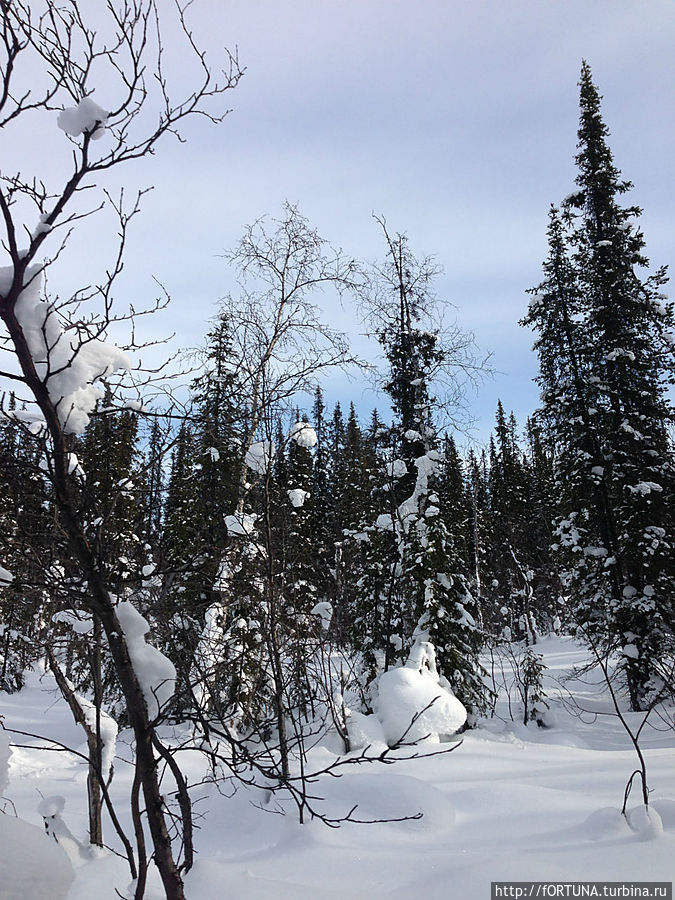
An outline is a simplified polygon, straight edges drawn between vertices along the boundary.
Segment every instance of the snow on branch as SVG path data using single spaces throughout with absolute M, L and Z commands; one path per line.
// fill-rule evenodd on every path
M 131 366 L 130 358 L 122 350 L 97 338 L 89 337 L 77 329 L 64 331 L 54 306 L 40 297 L 41 269 L 35 265 L 26 271 L 26 285 L 20 293 L 15 306 L 16 319 L 21 327 L 36 373 L 46 386 L 51 401 L 56 409 L 59 420 L 66 433 L 81 433 L 86 427 L 99 399 L 103 396 L 103 391 L 95 382 L 119 369 L 128 370 Z M 0 268 L 0 293 L 8 293 L 14 274 L 12 267 Z
M 117 617 L 120 623 L 134 671 L 141 686 L 151 721 L 155 720 L 172 697 L 175 689 L 176 670 L 172 662 L 159 650 L 146 642 L 146 637 L 150 629 L 148 622 L 136 609 L 130 601 L 121 601 L 116 608 Z

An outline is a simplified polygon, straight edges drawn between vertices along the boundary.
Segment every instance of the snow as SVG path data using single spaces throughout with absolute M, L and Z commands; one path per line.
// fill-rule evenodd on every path
M 255 524 L 257 516 L 253 514 L 239 513 L 225 516 L 225 524 L 229 534 L 240 536 L 249 536 L 255 531 Z
M 97 339 L 89 339 L 77 330 L 64 330 L 55 307 L 40 298 L 41 276 L 40 266 L 28 267 L 25 277 L 27 283 L 20 294 L 15 307 L 15 314 L 23 332 L 38 375 L 46 384 L 50 399 L 56 408 L 59 419 L 66 433 L 75 434 L 84 431 L 97 402 L 103 395 L 103 390 L 95 385 L 98 380 L 118 370 L 127 370 L 132 366 L 128 357 L 121 349 Z M 0 268 L 0 293 L 7 292 L 13 276 L 13 268 Z
M 627 488 L 631 493 L 646 496 L 652 493 L 660 493 L 664 490 L 660 484 L 652 482 L 641 482 L 633 486 L 627 486 Z
M 93 620 L 90 614 L 82 610 L 64 610 L 56 613 L 51 617 L 53 622 L 60 622 L 65 624 L 72 628 L 74 632 L 81 635 L 90 633 L 93 629 Z
M 108 112 L 104 110 L 89 97 L 85 97 L 74 107 L 65 108 L 57 116 L 57 126 L 68 135 L 75 137 L 85 133 L 91 133 L 91 140 L 101 139 L 105 132 L 105 124 L 109 116 Z
M 331 603 L 327 601 L 321 601 L 315 605 L 311 611 L 311 615 L 316 615 L 320 617 L 322 628 L 327 631 L 330 626 L 331 621 L 333 614 L 333 607 Z
M 431 744 L 389 752 L 395 764 L 348 765 L 342 778 L 321 777 L 311 785 L 311 793 L 323 797 L 322 811 L 343 817 L 355 804 L 354 820 L 403 819 L 374 825 L 347 824 L 332 830 L 315 821 L 299 825 L 291 803 L 282 802 L 287 815 L 271 815 L 258 792 L 241 785 L 234 794 L 207 783 L 192 791 L 199 800 L 198 860 L 184 879 L 189 900 L 221 900 L 224 895 L 255 900 L 407 900 L 418 897 L 428 900 L 487 900 L 491 881 L 672 881 L 675 850 L 675 732 L 656 720 L 644 728 L 641 739 L 651 789 L 648 819 L 635 788 L 628 806 L 628 819 L 620 814 L 625 784 L 636 765 L 635 752 L 615 715 L 603 684 L 592 677 L 565 683 L 590 715 L 577 716 L 559 700 L 557 680 L 588 660 L 585 651 L 569 638 L 547 637 L 536 644 L 547 665 L 545 688 L 556 713 L 556 725 L 546 730 L 512 721 L 505 692 L 501 690 L 495 717 L 462 734 L 462 745 L 448 754 L 430 755 L 453 744 Z M 124 861 L 112 856 L 80 862 L 75 872 L 59 845 L 45 837 L 37 807 L 38 793 L 66 797 L 65 817 L 74 836 L 82 842 L 86 834 L 86 762 L 69 754 L 14 748 L 10 763 L 10 782 L 6 793 L 23 821 L 0 813 L 0 896 L 5 900 L 111 900 L 116 890 L 128 897 L 129 873 Z M 25 689 L 13 695 L 0 694 L 0 710 L 7 726 L 40 732 L 77 748 L 82 736 L 49 674 L 29 673 Z M 385 749 L 383 729 L 376 716 L 353 712 L 346 721 L 355 751 L 370 744 L 373 756 Z M 126 831 L 133 834 L 127 807 L 133 771 L 121 758 L 110 790 Z M 192 785 L 208 773 L 208 765 L 192 752 L 177 755 Z M 164 896 L 156 871 L 151 866 L 147 900 Z M 335 758 L 321 745 L 307 753 L 310 764 Z M 179 745 L 187 732 L 166 728 L 161 736 Z M 106 842 L 121 849 L 106 817 L 103 830 Z M 130 749 L 133 740 L 128 732 L 119 737 Z M 635 726 L 643 717 L 628 712 L 628 720 Z
M 441 735 L 452 735 L 465 724 L 467 716 L 466 709 L 454 695 L 439 684 L 439 677 L 436 671 L 434 647 L 428 642 L 419 642 L 413 649 L 405 666 L 401 668 L 391 669 L 381 675 L 377 684 L 377 697 L 375 712 L 382 725 L 386 741 L 389 746 L 414 742 L 439 742 Z
M 377 529 L 382 530 L 393 530 L 394 526 L 392 516 L 389 514 L 381 514 L 377 517 L 375 525 Z
M 621 348 L 616 348 L 605 355 L 606 360 L 610 361 L 614 361 L 617 359 L 622 357 L 627 359 L 630 361 L 635 361 L 635 354 L 631 351 Z
M 30 898 L 47 897 L 51 900 L 65 900 L 73 877 L 73 871 L 66 854 L 60 846 L 49 839 L 44 831 L 17 817 L 13 809 L 3 808 L 2 798 L 7 788 L 9 763 L 11 755 L 9 734 L 0 727 L 0 896 L 5 900 L 30 900 Z M 47 802 L 43 800 L 40 806 Z
M 65 851 L 58 843 L 48 837 L 43 830 L 10 814 L 0 815 L 0 896 L 5 900 L 30 900 L 40 898 L 51 900 L 66 900 L 74 875 L 73 868 Z
M 290 430 L 289 434 L 289 438 L 294 441 L 299 446 L 307 448 L 312 448 L 317 444 L 318 438 L 315 430 L 308 422 L 302 421 L 294 424 Z
M 51 818 L 61 814 L 65 807 L 65 798 L 59 795 L 54 795 L 43 799 L 38 805 L 37 811 L 44 818 Z
M 8 766 L 11 753 L 8 734 L 0 727 L 0 798 L 3 794 L 7 785 L 8 775 Z
M 101 769 L 106 780 L 113 766 L 115 755 L 118 726 L 116 721 L 102 708 L 98 718 L 98 731 L 101 741 Z M 75 691 L 74 685 L 67 678 L 66 680 L 75 700 L 82 711 L 85 720 L 89 729 L 95 734 L 97 733 L 97 721 L 96 706 L 84 696 Z M 53 813 L 41 812 L 42 816 L 55 814 Z
M 289 489 L 287 493 L 293 507 L 295 508 L 299 508 L 303 506 L 306 499 L 310 497 L 310 492 L 302 489 Z
M 204 624 L 199 643 L 196 650 L 192 678 L 194 696 L 201 709 L 207 706 L 214 688 L 213 681 L 216 668 L 222 657 L 225 634 L 225 629 L 223 624 L 226 620 L 227 608 L 225 604 L 219 602 L 211 605 L 206 609 Z M 217 590 L 224 590 L 227 577 L 222 562 L 215 586 Z
M 275 449 L 271 441 L 254 442 L 245 453 L 245 462 L 248 467 L 257 474 L 265 474 L 268 470 L 274 457 Z
M 146 642 L 146 636 L 150 629 L 148 622 L 136 609 L 130 601 L 120 601 L 115 609 L 122 629 L 134 670 L 140 684 L 148 709 L 149 716 L 154 721 L 172 697 L 175 689 L 176 671 L 173 663 L 156 648 Z
M 398 519 L 402 526 L 403 531 L 407 532 L 412 524 L 418 519 L 420 512 L 420 499 L 428 494 L 428 478 L 437 471 L 440 460 L 439 452 L 431 450 L 422 456 L 415 459 L 414 464 L 417 470 L 416 483 L 412 495 L 401 503 L 398 508 Z M 385 527 L 379 525 L 378 518 L 378 527 Z
M 663 822 L 657 810 L 641 805 L 627 809 L 626 814 L 627 825 L 637 834 L 641 840 L 652 840 L 660 838 L 664 834 Z
M 405 461 L 398 459 L 394 459 L 387 465 L 387 474 L 394 479 L 398 479 L 407 474 L 407 467 Z
M 68 471 L 68 475 L 72 475 L 77 477 L 84 481 L 86 477 L 85 473 L 81 465 L 76 453 L 72 452 L 67 454 Z
M 11 572 L 4 567 L 0 565 L 0 586 L 10 584 L 13 580 L 14 577 Z

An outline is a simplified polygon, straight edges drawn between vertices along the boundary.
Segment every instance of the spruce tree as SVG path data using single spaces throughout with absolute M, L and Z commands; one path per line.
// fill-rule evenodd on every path
M 673 641 L 672 505 L 675 480 L 668 430 L 673 414 L 667 391 L 673 380 L 673 347 L 669 337 L 673 324 L 673 308 L 660 293 L 666 277 L 664 268 L 646 276 L 645 241 L 637 223 L 641 209 L 621 202 L 632 186 L 616 168 L 607 140 L 609 132 L 601 116 L 600 97 L 586 62 L 581 72 L 576 191 L 565 202 L 564 220 L 553 210 L 549 228 L 550 255 L 544 267 L 545 280 L 536 293 L 524 322 L 538 331 L 543 407 L 557 444 L 556 470 L 560 496 L 557 543 L 564 556 L 564 579 L 580 623 L 594 644 L 619 651 L 633 710 L 648 704 L 649 689 Z
M 480 710 L 485 704 L 478 653 L 481 641 L 460 548 L 462 542 L 449 532 L 440 513 L 441 457 L 433 413 L 437 405 L 434 384 L 439 373 L 452 359 L 452 348 L 442 341 L 439 329 L 433 325 L 436 302 L 432 282 L 438 270 L 429 259 L 418 260 L 411 252 L 405 235 L 392 236 L 380 221 L 387 245 L 386 263 L 376 268 L 377 334 L 389 364 L 384 387 L 392 400 L 393 420 L 384 462 L 388 485 L 388 510 L 377 517 L 375 526 L 389 555 L 380 559 L 378 577 L 373 579 L 375 610 L 382 610 L 380 621 L 383 632 L 371 637 L 384 653 L 384 667 L 406 659 L 414 641 L 430 639 L 436 644 L 440 671 L 470 710 Z M 377 544 L 371 537 L 370 550 Z
M 204 372 L 193 383 L 192 388 L 196 415 L 193 425 L 195 462 L 192 489 L 194 493 L 192 516 L 197 532 L 196 540 L 203 549 L 203 567 L 205 590 L 210 596 L 210 585 L 214 582 L 227 540 L 225 516 L 235 509 L 238 498 L 238 478 L 241 465 L 241 414 L 238 408 L 238 390 L 237 379 L 232 366 L 233 349 L 230 321 L 224 312 L 219 316 L 207 337 Z

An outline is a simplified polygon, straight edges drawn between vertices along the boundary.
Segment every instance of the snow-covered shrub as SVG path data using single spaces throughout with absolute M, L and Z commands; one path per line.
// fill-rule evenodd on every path
M 375 712 L 382 725 L 386 741 L 390 747 L 403 743 L 408 744 L 418 742 L 439 742 L 442 736 L 454 734 L 465 724 L 467 717 L 466 709 L 448 688 L 441 685 L 435 662 L 435 651 L 431 642 L 421 641 L 415 644 L 404 667 L 389 670 L 381 675 L 377 684 L 378 695 L 375 704 Z

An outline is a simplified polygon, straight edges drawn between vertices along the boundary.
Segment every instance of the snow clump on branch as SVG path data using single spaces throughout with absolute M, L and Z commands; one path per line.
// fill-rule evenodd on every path
M 257 516 L 254 514 L 239 513 L 232 515 L 225 516 L 225 524 L 230 535 L 248 536 L 254 533 Z
M 246 452 L 245 459 L 246 466 L 257 474 L 264 475 L 268 470 L 274 458 L 275 452 L 275 447 L 271 441 L 254 442 Z
M 85 97 L 74 107 L 69 107 L 62 110 L 57 117 L 57 125 L 63 132 L 72 137 L 76 137 L 82 134 L 89 134 L 92 140 L 98 140 L 105 134 L 105 125 L 110 113 L 104 110 L 89 97 Z
M 309 491 L 298 488 L 287 490 L 287 494 L 291 503 L 294 508 L 298 508 L 303 507 L 306 499 L 311 496 Z
M 116 612 L 124 637 L 135 674 L 141 686 L 150 719 L 155 719 L 174 694 L 176 680 L 176 670 L 172 662 L 159 650 L 145 641 L 150 628 L 148 622 L 129 601 L 120 601 L 116 607 Z
M 318 443 L 318 438 L 315 430 L 308 422 L 302 421 L 294 424 L 289 433 L 289 438 L 294 441 L 299 446 L 307 448 L 313 448 Z
M 15 316 L 22 330 L 37 374 L 46 386 L 51 401 L 55 406 L 60 423 L 67 434 L 78 434 L 85 430 L 97 402 L 103 395 L 103 391 L 94 385 L 96 381 L 118 370 L 127 370 L 131 368 L 129 356 L 117 347 L 89 337 L 79 329 L 64 331 L 55 306 L 40 298 L 41 269 L 38 265 L 27 268 L 26 285 L 21 292 L 15 306 Z M 13 268 L 0 268 L 0 294 L 8 293 L 13 277 Z

